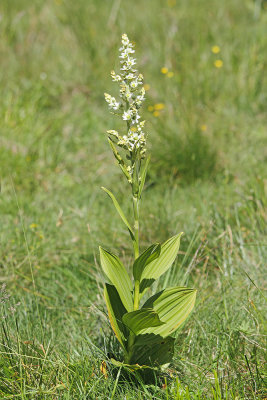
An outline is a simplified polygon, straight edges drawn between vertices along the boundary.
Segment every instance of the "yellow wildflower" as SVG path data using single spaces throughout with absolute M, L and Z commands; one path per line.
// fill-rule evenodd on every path
M 158 111 L 154 111 L 153 114 L 156 118 L 157 117 L 160 115 L 160 112 Z
M 157 111 L 160 111 L 164 109 L 165 108 L 165 104 L 161 103 L 158 103 L 154 105 L 154 109 Z
M 172 8 L 173 7 L 176 5 L 176 0 L 168 0 L 168 6 Z
M 29 228 L 30 226 L 30 229 L 34 229 L 37 228 L 38 225 L 35 223 L 31 223 L 33 224 L 30 224 Z
M 154 109 L 155 108 L 151 105 L 148 106 L 148 111 L 152 112 Z
M 147 91 L 150 90 L 150 85 L 148 84 L 144 84 L 144 88 L 146 92 Z
M 216 54 L 220 53 L 220 47 L 218 45 L 214 45 L 214 47 L 213 45 L 211 49 L 212 53 Z
M 167 73 L 167 77 L 170 78 L 172 78 L 174 76 L 174 72 L 170 71 Z
M 223 65 L 223 61 L 219 59 L 218 59 L 214 61 L 214 66 L 217 68 L 221 68 Z
M 167 74 L 168 72 L 168 68 L 166 67 L 162 67 L 161 70 L 162 75 L 163 74 Z
M 207 125 L 203 124 L 204 125 L 201 125 L 200 129 L 202 129 L 200 130 L 204 132 L 207 131 Z

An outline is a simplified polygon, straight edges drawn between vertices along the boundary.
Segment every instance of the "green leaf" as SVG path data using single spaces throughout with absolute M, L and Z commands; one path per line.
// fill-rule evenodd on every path
M 124 340 L 127 339 L 128 335 L 127 329 L 122 322 L 123 315 L 127 313 L 127 311 L 123 304 L 115 287 L 115 286 L 109 284 L 105 284 L 104 292 L 104 296 L 108 311 L 111 326 L 117 338 L 124 348 Z
M 146 160 L 144 167 L 141 173 L 141 177 L 140 182 L 138 196 L 139 200 L 141 197 L 141 196 L 145 182 L 147 173 L 148 166 L 150 161 L 150 155 Z
M 163 340 L 163 337 L 159 335 L 156 335 L 152 333 L 144 334 L 141 333 L 141 334 L 136 335 L 134 341 L 134 347 L 145 346 L 151 346 L 160 342 Z
M 165 338 L 161 337 L 159 341 L 154 341 L 152 345 L 146 344 L 134 347 L 133 357 L 132 355 L 131 362 L 134 364 L 153 366 L 158 366 L 170 363 L 173 357 L 174 351 L 174 343 L 175 339 L 169 336 Z
M 132 364 L 128 364 L 118 361 L 113 358 L 110 359 L 110 360 L 113 365 L 117 367 L 120 367 L 124 368 L 130 372 L 133 372 L 145 369 L 147 369 L 151 370 L 151 367 L 146 365 Z
M 142 280 L 140 286 L 140 294 L 148 287 L 157 279 L 170 268 L 174 261 L 177 255 L 179 249 L 180 243 L 180 238 L 183 232 L 174 236 L 165 242 L 161 247 L 161 252 L 158 258 L 148 264 L 145 268 L 142 274 Z
M 127 313 L 123 315 L 122 320 L 125 326 L 126 326 L 136 335 L 141 331 L 146 328 L 152 327 L 156 327 L 161 325 L 164 324 L 159 318 L 157 313 L 152 309 L 148 308 L 143 308 L 140 310 L 138 310 Z
M 127 311 L 133 311 L 133 301 L 132 292 L 133 288 L 132 283 L 126 270 L 124 266 L 121 262 L 118 257 L 107 251 L 101 247 L 99 247 L 100 253 L 100 259 L 102 268 L 105 274 L 117 290 L 121 300 Z
M 134 233 L 128 221 L 119 204 L 112 192 L 107 189 L 104 187 L 101 188 L 109 195 L 109 196 L 112 200 L 115 207 L 122 220 L 127 227 L 129 231 L 132 238 L 134 239 Z
M 147 300 L 143 306 L 143 308 L 153 308 L 157 313 L 161 321 L 165 322 L 164 325 L 153 328 L 148 328 L 141 332 L 144 334 L 151 333 L 155 335 L 159 335 L 163 337 L 166 337 L 174 332 L 186 319 L 188 317 L 194 306 L 196 295 L 196 290 L 183 287 L 174 287 L 172 288 L 168 288 L 156 294 Z
M 154 260 L 158 258 L 160 254 L 161 250 L 161 245 L 159 244 L 153 244 L 142 253 L 135 261 L 133 267 L 133 271 L 134 279 L 140 281 L 141 279 L 142 273 L 145 267 Z
M 127 169 L 127 165 L 125 163 L 123 159 L 120 155 L 115 146 L 110 138 L 108 138 L 109 143 L 114 155 L 117 160 L 120 167 L 122 171 L 126 177 L 129 182 L 131 178 L 129 173 Z

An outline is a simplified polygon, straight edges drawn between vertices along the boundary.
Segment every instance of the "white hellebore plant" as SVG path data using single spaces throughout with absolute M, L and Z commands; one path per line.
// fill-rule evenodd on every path
M 184 287 L 169 287 L 153 295 L 142 303 L 142 298 L 147 289 L 164 273 L 171 267 L 177 255 L 179 249 L 181 233 L 177 234 L 162 244 L 157 243 L 150 246 L 140 255 L 139 250 L 139 205 L 146 177 L 149 159 L 146 155 L 146 134 L 144 130 L 145 122 L 139 114 L 141 106 L 145 99 L 145 90 L 143 86 L 143 76 L 135 70 L 136 60 L 133 56 L 134 49 L 126 34 L 123 34 L 120 52 L 120 73 L 111 72 L 112 81 L 120 83 L 120 101 L 105 92 L 105 98 L 111 112 L 126 122 L 125 134 L 121 134 L 114 130 L 107 130 L 108 140 L 114 155 L 123 173 L 126 177 L 131 187 L 134 223 L 129 222 L 112 192 L 105 188 L 102 188 L 110 197 L 123 222 L 127 226 L 133 244 L 134 260 L 130 277 L 125 267 L 117 256 L 100 247 L 100 260 L 103 271 L 109 282 L 105 284 L 104 295 L 112 328 L 123 349 L 124 355 L 123 363 L 113 359 L 114 365 L 122 365 L 131 370 L 150 367 L 154 368 L 159 367 L 170 362 L 173 356 L 174 344 L 175 339 L 171 336 L 174 332 L 187 318 L 194 306 L 196 294 L 196 290 Z

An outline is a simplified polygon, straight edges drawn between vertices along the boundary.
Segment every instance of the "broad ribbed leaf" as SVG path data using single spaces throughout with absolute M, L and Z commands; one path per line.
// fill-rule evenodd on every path
M 145 268 L 142 274 L 142 280 L 140 286 L 140 292 L 142 292 L 171 267 L 177 255 L 179 249 L 180 243 L 180 238 L 183 232 L 166 241 L 161 247 L 161 252 L 158 258 L 148 264 Z
M 140 310 L 138 310 L 127 313 L 123 315 L 122 320 L 125 326 L 126 326 L 136 335 L 141 331 L 146 328 L 152 327 L 156 327 L 161 325 L 164 324 L 159 318 L 157 313 L 152 309 L 148 308 L 143 308 Z
M 163 337 L 159 335 L 156 335 L 152 333 L 147 333 L 149 334 L 139 334 L 136 336 L 135 337 L 134 342 L 134 346 L 135 348 L 141 346 L 151 346 L 160 342 L 163 340 Z
M 142 331 L 142 334 L 146 334 L 151 333 L 155 335 L 159 335 L 163 337 L 166 337 L 174 332 L 185 320 L 188 317 L 194 306 L 196 295 L 196 290 L 183 287 L 175 287 L 171 288 L 168 288 L 156 294 L 146 301 L 142 308 L 153 308 L 157 313 L 161 321 L 165 322 L 165 324 L 161 326 L 153 328 L 148 328 Z
M 161 338 L 161 340 L 153 343 L 152 345 L 135 346 L 133 355 L 131 359 L 131 363 L 135 364 L 153 366 L 159 366 L 165 364 L 170 363 L 173 357 L 174 349 L 174 343 L 175 339 L 170 336 L 166 338 Z
M 121 300 L 123 304 L 128 312 L 133 310 L 133 303 L 132 292 L 133 288 L 132 283 L 126 270 L 124 266 L 121 262 L 118 257 L 107 251 L 101 247 L 99 247 L 100 251 L 100 259 L 102 268 L 105 274 L 117 290 Z
M 141 279 L 142 273 L 145 267 L 154 260 L 158 258 L 160 254 L 161 250 L 161 248 L 160 244 L 153 244 L 142 253 L 135 261 L 133 267 L 133 271 L 134 279 L 140 281 Z
M 104 292 L 104 296 L 108 311 L 111 326 L 116 336 L 123 347 L 124 347 L 124 341 L 128 336 L 127 329 L 122 322 L 122 316 L 128 312 L 122 303 L 118 293 L 115 286 L 109 284 L 105 284 Z

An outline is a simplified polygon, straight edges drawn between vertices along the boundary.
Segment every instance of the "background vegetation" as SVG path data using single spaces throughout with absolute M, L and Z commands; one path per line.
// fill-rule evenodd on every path
M 0 73 L 1 100 L 0 107 L 0 156 L 1 178 L 0 213 L 0 276 L 1 282 L 0 399 L 264 399 L 264 391 L 264 280 L 266 253 L 266 163 L 266 83 L 264 79 L 267 39 L 266 31 L 267 13 L 265 2 L 258 0 L 152 0 L 75 0 L 2 0 L 0 4 L 0 53 L 2 65 Z M 111 335 L 99 286 L 98 244 L 117 252 L 129 266 L 131 259 L 131 250 L 126 231 L 100 187 L 117 185 L 117 194 L 126 212 L 130 210 L 127 193 L 105 137 L 105 131 L 116 127 L 103 99 L 103 91 L 113 92 L 109 72 L 117 62 L 120 37 L 124 31 L 136 42 L 138 61 L 148 89 L 144 115 L 148 122 L 149 142 L 152 158 L 147 187 L 143 197 L 141 242 L 143 247 L 181 231 L 185 231 L 176 265 L 164 279 L 170 284 L 185 284 L 198 288 L 197 304 L 191 317 L 177 335 L 176 356 L 164 379 L 153 386 L 136 385 L 116 373 L 108 361 L 108 352 L 116 352 L 117 347 Z

